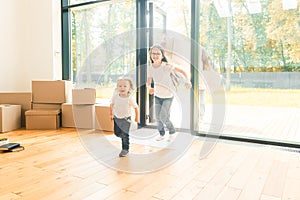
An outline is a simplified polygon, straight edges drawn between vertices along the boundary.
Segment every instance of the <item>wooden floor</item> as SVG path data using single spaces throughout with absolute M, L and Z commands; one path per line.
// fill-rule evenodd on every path
M 1 134 L 0 137 L 8 137 L 11 142 L 20 142 L 25 148 L 24 152 L 0 153 L 0 199 L 26 199 L 30 200 L 41 199 L 61 200 L 74 199 L 107 199 L 111 200 L 130 199 L 142 200 L 140 199 L 172 199 L 229 200 L 259 200 L 300 200 L 300 153 L 266 146 L 224 141 L 218 141 L 214 148 L 206 158 L 200 159 L 199 152 L 204 142 L 204 138 L 196 138 L 186 153 L 178 160 L 171 165 L 155 172 L 136 174 L 120 172 L 105 166 L 96 160 L 83 146 L 76 129 L 63 128 L 58 130 L 37 131 L 29 130 L 19 130 Z M 142 145 L 133 144 L 132 151 L 141 151 L 146 147 Z M 109 156 L 121 159 L 123 163 L 129 162 L 130 157 L 120 158 L 114 152 Z M 121 143 L 116 140 L 112 142 L 118 146 Z M 105 133 L 102 137 L 109 137 Z

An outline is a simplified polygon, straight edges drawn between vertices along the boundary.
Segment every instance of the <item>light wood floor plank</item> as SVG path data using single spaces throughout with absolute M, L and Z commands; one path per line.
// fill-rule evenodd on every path
M 285 183 L 288 167 L 287 163 L 282 162 L 274 161 L 272 165 L 272 168 L 269 174 L 264 187 L 263 194 L 273 196 L 280 198 L 282 195 Z
M 204 188 L 207 183 L 205 182 L 194 180 L 192 180 L 180 190 L 177 194 L 172 197 L 172 200 L 193 199 L 199 192 L 200 191 Z
M 300 184 L 300 180 L 291 178 L 289 178 L 285 181 L 285 185 L 283 193 L 282 200 L 299 200 L 300 198 L 300 193 L 299 188 Z
M 180 199 L 229 200 L 280 200 L 300 200 L 300 157 L 299 153 L 266 146 L 224 141 L 218 141 L 210 153 L 204 158 L 200 159 L 199 154 L 203 147 L 204 142 L 203 138 L 195 139 L 191 146 L 186 153 L 172 164 L 154 172 L 138 174 L 120 172 L 110 168 L 99 162 L 88 152 L 76 130 L 71 128 L 63 128 L 56 130 L 27 130 L 23 129 L 1 134 L 1 137 L 8 137 L 11 141 L 20 143 L 25 146 L 25 150 L 20 152 L 6 153 L 0 153 L 0 199 L 15 199 L 30 200 L 34 199 L 77 200 L 87 199 L 98 200 L 106 199 L 110 200 L 126 198 L 132 200 L 148 199 L 155 200 Z M 130 169 L 130 155 L 126 158 L 118 158 L 118 152 L 109 152 L 104 155 L 106 159 L 116 162 Z M 131 153 L 149 153 L 149 151 L 156 151 L 161 148 L 147 146 L 138 144 L 131 144 Z M 162 160 L 173 153 L 171 149 L 161 149 Z M 121 145 L 120 141 L 115 140 L 111 143 L 119 148 Z M 106 134 L 91 133 L 104 138 Z
M 226 186 L 221 192 L 216 199 L 219 200 L 237 200 L 241 192 L 241 190 L 239 189 L 233 188 Z
M 266 195 L 262 195 L 260 200 L 281 200 L 281 198 L 270 196 Z

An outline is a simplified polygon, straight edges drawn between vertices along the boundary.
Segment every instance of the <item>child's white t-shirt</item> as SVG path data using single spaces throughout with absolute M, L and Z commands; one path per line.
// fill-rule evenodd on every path
M 126 118 L 130 116 L 131 116 L 131 108 L 137 108 L 138 106 L 136 102 L 133 97 L 134 96 L 124 97 L 120 97 L 117 93 L 115 94 L 114 94 L 111 100 L 111 102 L 113 105 L 113 109 L 112 111 L 114 116 L 115 116 L 118 118 Z
M 172 82 L 170 75 L 171 70 L 173 70 L 173 66 L 171 65 L 166 65 L 166 63 L 162 63 L 159 67 L 154 67 L 151 65 L 148 66 L 147 71 L 147 77 L 151 77 L 153 79 L 154 83 L 154 95 L 160 98 L 169 98 L 173 97 L 173 94 L 175 90 L 175 88 Z

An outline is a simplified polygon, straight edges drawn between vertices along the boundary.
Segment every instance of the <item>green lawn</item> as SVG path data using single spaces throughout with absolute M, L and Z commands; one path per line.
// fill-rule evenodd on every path
M 230 91 L 226 91 L 225 93 L 226 97 L 226 104 L 239 105 L 262 106 L 288 107 L 300 107 L 300 90 L 298 89 L 274 89 L 252 88 L 244 88 L 232 87 Z

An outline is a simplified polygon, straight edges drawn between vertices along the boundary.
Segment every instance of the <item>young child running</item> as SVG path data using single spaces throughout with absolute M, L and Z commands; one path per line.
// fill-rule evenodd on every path
M 129 133 L 131 122 L 131 108 L 134 108 L 135 114 L 135 120 L 138 124 L 139 120 L 139 109 L 138 105 L 135 100 L 131 95 L 134 90 L 133 85 L 133 81 L 129 78 L 120 77 L 117 81 L 116 93 L 112 96 L 110 106 L 110 110 L 111 120 L 114 120 L 114 134 L 122 139 L 122 150 L 119 155 L 119 157 L 124 157 L 128 155 L 129 149 Z

